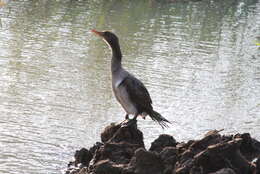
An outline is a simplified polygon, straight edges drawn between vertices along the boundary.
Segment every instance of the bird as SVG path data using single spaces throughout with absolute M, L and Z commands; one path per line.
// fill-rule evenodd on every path
M 117 100 L 122 106 L 126 113 L 125 120 L 128 120 L 127 125 L 130 125 L 137 121 L 137 117 L 141 115 L 144 119 L 148 114 L 152 120 L 157 122 L 163 128 L 168 127 L 169 121 L 160 114 L 154 110 L 152 104 L 152 100 L 148 91 L 143 83 L 133 75 L 123 68 L 121 63 L 122 61 L 122 55 L 121 51 L 118 37 L 113 33 L 109 31 L 98 31 L 94 29 L 90 31 L 101 37 L 105 41 L 112 51 L 111 65 L 112 81 L 112 87 L 114 95 Z M 129 115 L 135 116 L 131 119 L 129 119 Z

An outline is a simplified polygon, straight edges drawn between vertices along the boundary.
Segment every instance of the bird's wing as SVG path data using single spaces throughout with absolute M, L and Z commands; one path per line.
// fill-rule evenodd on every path
M 128 92 L 129 98 L 132 101 L 136 107 L 142 110 L 145 109 L 152 109 L 152 101 L 148 91 L 142 82 L 133 76 L 129 75 L 121 82 L 121 83 L 119 86 L 125 87 L 127 94 Z

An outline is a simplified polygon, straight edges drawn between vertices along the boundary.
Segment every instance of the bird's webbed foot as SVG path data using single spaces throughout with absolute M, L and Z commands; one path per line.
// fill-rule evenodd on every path
M 125 116 L 125 120 L 124 120 L 119 124 L 122 126 L 126 124 L 130 119 L 129 118 L 129 114 L 126 114 Z

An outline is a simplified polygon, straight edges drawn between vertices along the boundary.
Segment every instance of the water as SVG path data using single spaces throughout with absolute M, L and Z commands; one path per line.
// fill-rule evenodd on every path
M 19 173 L 33 174 L 60 173 L 72 156 L 75 150 L 81 147 L 89 147 L 95 142 L 100 140 L 99 135 L 106 125 L 112 122 L 124 120 L 124 112 L 115 99 L 111 91 L 110 60 L 110 51 L 101 39 L 90 33 L 90 29 L 102 30 L 107 29 L 114 31 L 119 37 L 124 56 L 123 61 L 124 66 L 143 81 L 150 92 L 156 110 L 174 123 L 169 129 L 163 130 L 148 118 L 138 122 L 140 128 L 144 133 L 146 145 L 149 147 L 150 142 L 160 134 L 165 133 L 171 134 L 179 141 L 185 141 L 191 138 L 199 138 L 207 131 L 213 129 L 224 129 L 224 133 L 250 132 L 253 137 L 260 139 L 260 60 L 258 43 L 260 43 L 260 3 L 256 0 L 203 1 L 191 2 L 184 1 L 171 3 L 164 1 L 127 1 L 106 0 L 89 1 L 15 0 L 5 1 L 6 5 L 0 7 L 0 148 L 0 173 L 13 174 Z

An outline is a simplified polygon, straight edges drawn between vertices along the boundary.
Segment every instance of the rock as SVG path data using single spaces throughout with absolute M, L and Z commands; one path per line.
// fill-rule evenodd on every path
M 260 174 L 260 156 L 259 154 L 255 164 L 256 166 L 255 174 Z
M 104 145 L 99 148 L 96 152 L 93 161 L 94 159 L 94 163 L 99 162 L 97 161 L 108 159 L 117 164 L 125 164 L 129 163 L 131 159 L 134 154 L 135 150 L 143 146 L 141 146 L 137 144 L 123 143 L 105 143 Z
M 219 170 L 218 171 L 213 173 L 208 173 L 211 174 L 237 174 L 234 172 L 235 171 L 229 168 L 224 168 Z
M 126 127 L 121 127 L 121 125 L 119 124 L 112 124 L 105 128 L 105 129 L 101 134 L 101 138 L 102 142 L 106 143 L 111 142 L 119 143 L 120 142 L 126 142 L 132 144 L 136 144 L 140 146 L 144 147 L 143 137 L 143 133 L 138 129 L 136 123 L 130 126 Z
M 258 154 L 260 153 L 260 142 L 259 142 L 252 138 L 251 137 L 249 133 L 245 133 L 243 134 L 237 134 L 233 137 L 236 138 L 241 138 L 242 140 L 240 148 L 241 153 L 244 155 L 247 160 L 252 161 L 257 155 Z
M 167 147 L 163 149 L 164 150 L 160 152 L 161 159 L 166 162 L 169 162 L 173 164 L 177 161 L 174 160 L 178 160 L 176 158 L 178 157 L 178 153 L 176 148 L 174 147 Z
M 98 142 L 96 142 L 89 150 L 92 155 L 93 156 L 94 156 L 97 150 L 103 145 L 105 144 Z
M 164 149 L 162 148 L 169 147 L 175 147 L 177 144 L 175 139 L 171 136 L 166 134 L 163 134 L 159 136 L 156 140 L 151 143 L 151 147 L 150 147 L 149 151 L 154 151 L 159 153 L 160 152 Z
M 195 141 L 190 144 L 189 148 L 196 152 L 196 153 L 201 152 L 201 151 L 206 149 L 208 146 L 216 144 L 221 142 L 225 142 L 231 140 L 231 138 L 227 138 L 223 136 L 222 136 L 218 133 L 221 131 L 213 130 L 208 132 L 207 132 L 204 137 L 200 140 Z
M 163 174 L 164 168 L 163 162 L 158 153 L 154 152 L 151 152 L 147 151 L 143 148 L 140 148 L 136 150 L 134 155 L 131 160 L 128 167 L 129 168 L 128 173 L 132 173 L 129 171 L 131 171 L 136 174 L 149 174 L 147 173 L 156 174 Z M 127 173 L 126 171 L 125 173 Z
M 171 174 L 172 171 L 178 159 L 178 153 L 176 147 L 166 147 L 159 153 L 161 154 L 159 154 L 163 162 L 165 168 L 163 173 L 166 174 Z
M 101 134 L 101 140 L 104 144 L 106 142 L 113 137 L 116 132 L 121 126 L 120 124 L 112 123 L 108 126 L 107 126 Z
M 218 131 L 213 130 L 207 133 L 203 139 L 194 141 L 189 141 L 187 144 L 183 143 L 179 143 L 176 147 L 179 153 L 178 159 L 179 159 L 176 163 L 175 168 L 173 173 L 204 173 L 215 172 L 219 170 L 228 166 L 234 170 L 237 174 L 242 173 L 246 174 L 254 171 L 254 167 L 243 155 L 240 151 L 240 148 L 242 143 L 242 139 L 237 139 L 232 136 L 221 136 Z M 200 172 L 200 168 L 203 169 Z
M 175 166 L 173 173 L 176 174 L 184 174 L 191 173 L 191 171 L 194 166 L 194 159 L 190 158 L 186 160 L 182 162 L 182 163 L 178 161 Z
M 80 169 L 77 173 L 78 174 L 87 174 L 87 167 L 84 167 Z
M 81 149 L 76 151 L 74 156 L 75 160 L 75 166 L 78 166 L 78 164 L 82 164 L 84 166 L 88 166 L 90 161 L 91 160 L 93 156 L 90 152 L 90 151 L 84 148 Z
M 187 142 L 178 143 L 171 135 L 162 134 L 151 144 L 149 151 L 145 150 L 143 139 L 143 133 L 138 129 L 136 124 L 127 127 L 123 127 L 119 124 L 111 124 L 102 132 L 101 137 L 102 143 L 98 142 L 92 146 L 89 150 L 83 148 L 75 152 L 75 161 L 69 163 L 66 174 L 260 174 L 260 142 L 252 138 L 248 133 L 232 135 L 227 136 L 219 134 L 220 131 L 215 130 L 207 132 L 204 137 L 199 140 L 191 140 Z
M 98 174 L 121 174 L 121 173 L 123 169 L 123 165 L 117 165 L 112 162 L 108 160 L 102 160 L 98 162 L 97 162 L 94 167 L 93 173 Z
M 253 167 L 241 154 L 239 149 L 242 139 L 238 138 L 233 140 L 226 143 L 220 143 L 213 145 L 210 146 L 205 150 L 195 156 L 195 164 L 200 166 L 204 168 L 204 172 L 208 173 L 213 172 L 219 170 L 224 167 L 227 166 L 231 167 L 238 174 L 251 174 L 253 171 Z
M 138 129 L 136 124 L 134 124 L 128 127 L 120 127 L 122 126 L 118 124 L 112 124 L 105 128 L 105 129 L 101 134 L 101 139 L 104 144 L 98 144 L 100 145 L 96 148 L 95 155 L 93 161 L 95 163 L 101 160 L 103 160 L 108 159 L 117 164 L 124 164 L 129 163 L 130 160 L 134 154 L 135 150 L 141 147 L 145 148 L 144 147 L 143 136 L 142 132 Z
M 87 174 L 87 167 L 84 167 L 80 168 L 72 168 L 66 169 L 68 170 L 64 173 L 66 174 Z
M 135 150 L 141 147 L 144 148 L 143 136 L 142 132 L 138 129 L 136 124 L 126 127 L 121 127 L 121 125 L 116 124 L 112 124 L 105 128 L 101 135 L 101 139 L 104 144 L 100 143 L 94 148 L 90 151 L 95 151 L 95 153 L 88 171 L 95 172 L 100 170 L 99 168 L 97 171 L 96 167 L 100 167 L 99 162 L 109 160 L 109 164 L 108 162 L 102 163 L 101 167 L 102 165 L 108 166 L 114 166 L 110 169 L 115 171 L 115 165 L 124 165 L 129 163 L 134 154 Z

